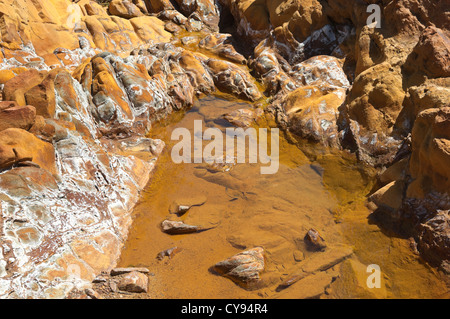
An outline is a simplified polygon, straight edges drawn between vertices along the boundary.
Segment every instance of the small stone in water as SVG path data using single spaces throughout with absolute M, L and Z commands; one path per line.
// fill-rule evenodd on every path
M 166 257 L 170 257 L 168 258 L 170 259 L 177 253 L 181 251 L 181 248 L 175 247 L 168 249 L 163 251 L 159 253 L 158 252 L 157 258 L 158 260 L 162 260 Z
M 327 246 L 324 239 L 323 239 L 318 231 L 314 229 L 310 229 L 307 233 L 304 239 L 309 249 L 315 251 L 320 251 L 324 250 Z

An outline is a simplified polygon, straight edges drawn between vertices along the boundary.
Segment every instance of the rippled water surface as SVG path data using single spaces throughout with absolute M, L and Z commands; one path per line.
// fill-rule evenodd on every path
M 205 127 L 217 127 L 223 130 L 230 125 L 222 119 L 222 115 L 241 108 L 252 108 L 250 104 L 217 97 L 207 97 L 199 100 L 193 109 L 185 113 L 178 113 L 153 128 L 151 137 L 163 139 L 168 145 L 151 180 L 135 210 L 135 219 L 120 260 L 119 266 L 145 266 L 151 270 L 149 298 L 297 298 L 316 297 L 318 292 L 328 292 L 322 297 L 333 298 L 371 297 L 388 298 L 449 297 L 448 289 L 436 273 L 413 254 L 408 238 L 401 238 L 383 229 L 369 218 L 370 213 L 364 205 L 365 197 L 372 187 L 373 171 L 357 164 L 351 155 L 344 153 L 332 154 L 315 146 L 306 144 L 294 145 L 281 136 L 280 145 L 280 168 L 276 175 L 260 175 L 260 164 L 238 164 L 228 171 L 213 171 L 204 164 L 173 164 L 169 153 L 175 142 L 169 141 L 173 128 L 184 127 L 193 132 L 194 120 L 202 119 Z M 266 268 L 262 276 L 262 288 L 248 292 L 226 278 L 218 276 L 209 270 L 214 264 L 246 249 L 261 246 L 266 250 Z M 307 280 L 303 280 L 282 291 L 276 291 L 278 285 L 300 271 L 299 265 L 333 249 L 347 246 L 353 248 L 354 254 L 343 263 Z M 214 228 L 200 233 L 174 236 L 162 233 L 160 223 L 167 218 L 183 221 L 188 224 Z M 318 230 L 325 239 L 328 247 L 324 252 L 308 252 L 302 239 L 310 228 Z M 175 201 L 192 200 L 205 198 L 207 203 L 191 208 L 182 218 L 169 213 L 169 205 Z M 382 272 L 382 289 L 367 289 L 367 267 L 370 263 L 379 265 Z M 171 259 L 157 260 L 157 253 L 176 246 L 180 251 Z

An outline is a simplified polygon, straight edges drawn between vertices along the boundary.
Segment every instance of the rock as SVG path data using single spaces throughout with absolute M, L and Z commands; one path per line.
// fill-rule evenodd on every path
M 164 232 L 171 235 L 186 234 L 199 232 L 208 230 L 214 228 L 214 227 L 209 228 L 205 228 L 198 226 L 196 226 L 188 225 L 182 222 L 176 221 L 164 220 L 161 225 L 163 233 Z
M 5 83 L 2 93 L 2 97 L 3 101 L 16 101 L 18 105 L 25 106 L 27 103 L 24 94 L 29 90 L 41 83 L 44 77 L 43 72 L 39 72 L 35 69 L 31 69 L 16 76 Z
M 118 284 L 116 282 L 112 281 L 109 282 L 110 291 L 114 293 L 117 293 L 118 291 Z
M 398 180 L 403 180 L 405 176 L 405 170 L 408 164 L 408 159 L 404 158 L 395 163 L 389 167 L 381 174 L 380 173 L 379 180 L 380 182 L 385 185 Z
M 267 40 L 262 42 L 255 48 L 254 53 L 255 58 L 251 62 L 251 66 L 254 70 L 256 77 L 262 80 L 266 87 L 267 94 L 274 95 L 282 91 L 286 92 L 294 89 L 298 86 L 295 82 L 287 73 L 291 70 L 291 66 L 277 53 L 275 49 L 271 48 Z
M 255 101 L 262 97 L 253 80 L 249 73 L 244 71 L 231 63 L 215 59 L 209 59 L 206 63 L 214 79 L 214 82 L 218 89 L 226 93 L 229 93 L 246 100 Z
M 99 276 L 95 278 L 94 279 L 92 282 L 93 283 L 106 283 L 108 281 L 107 278 L 106 278 L 102 276 Z
M 216 8 L 215 1 L 211 0 L 195 0 L 191 1 L 181 0 L 174 0 L 178 5 L 180 12 L 184 15 L 190 20 L 194 20 L 199 21 L 203 24 L 210 29 L 214 31 L 219 31 L 219 26 L 218 28 L 219 20 L 219 14 Z M 194 31 L 199 31 L 203 28 L 201 27 L 197 28 L 194 28 Z
M 295 250 L 293 254 L 293 257 L 296 262 L 300 262 L 304 260 L 305 257 L 304 256 L 303 252 L 299 250 Z
M 119 290 L 134 293 L 147 293 L 148 289 L 148 276 L 140 272 L 134 271 L 124 275 L 124 276 L 120 278 L 118 285 Z
M 250 45 L 255 45 L 257 44 L 269 35 L 270 25 L 270 20 L 264 0 L 246 0 L 242 1 L 220 0 L 227 10 L 231 12 L 235 21 L 239 21 L 237 28 L 238 34 L 248 41 Z
M 353 147 L 357 148 L 359 158 L 364 161 L 374 164 L 385 164 L 392 161 L 402 141 L 392 137 L 394 126 L 402 110 L 405 93 L 403 89 L 403 81 L 401 73 L 399 69 L 391 66 L 388 62 L 384 62 L 366 70 L 357 76 L 349 95 L 342 113 L 344 114 L 345 120 L 342 124 L 348 127 L 345 133 L 351 133 Z
M 412 133 L 412 153 L 409 168 L 413 181 L 408 187 L 407 196 L 411 198 L 424 198 L 426 194 L 432 192 L 447 193 L 450 188 L 450 172 L 448 164 L 450 159 L 450 107 L 428 109 L 420 113 L 415 121 Z
M 131 267 L 127 268 L 114 268 L 110 271 L 110 275 L 112 276 L 116 276 L 133 272 L 137 272 L 145 274 L 148 274 L 149 272 L 150 271 L 146 268 L 138 268 Z
M 262 109 L 258 108 L 256 109 L 239 109 L 225 115 L 224 116 L 225 119 L 232 124 L 238 127 L 248 128 L 256 124 L 259 119 L 263 116 L 264 112 Z
M 181 54 L 179 61 L 180 66 L 188 75 L 192 85 L 200 92 L 206 94 L 212 92 L 214 89 L 214 81 L 209 72 L 207 72 L 200 61 L 196 57 L 193 53 L 185 50 Z
M 424 73 L 430 78 L 446 77 L 450 77 L 450 40 L 449 35 L 445 33 L 445 31 L 435 27 L 430 26 L 423 31 L 418 42 L 405 65 L 405 68 L 410 71 L 419 70 Z
M 418 248 L 423 256 L 433 264 L 439 266 L 446 274 L 450 274 L 450 253 L 448 247 L 450 247 L 450 210 L 438 211 L 436 215 L 419 226 L 419 243 Z
M 242 54 L 238 53 L 232 43 L 232 36 L 228 34 L 215 33 L 213 34 L 209 34 L 200 41 L 198 46 L 203 49 L 210 51 L 216 54 L 220 57 L 228 60 L 235 63 L 246 64 L 246 59 Z
M 186 213 L 191 207 L 200 206 L 201 206 L 206 203 L 207 199 L 205 196 L 197 196 L 199 197 L 187 198 L 181 198 L 174 201 L 169 207 L 169 212 L 172 214 L 176 214 L 180 216 Z
M 221 275 L 228 277 L 246 289 L 256 289 L 261 280 L 260 275 L 264 270 L 265 266 L 264 257 L 264 250 L 260 246 L 252 249 L 242 252 L 230 258 L 220 262 L 213 266 L 213 269 Z
M 2 101 L 0 104 L 0 131 L 10 128 L 18 128 L 28 130 L 34 125 L 36 116 L 36 109 L 32 106 L 27 105 L 25 106 L 20 106 L 15 102 Z
M 143 16 L 143 14 L 140 10 L 133 2 L 126 0 L 112 0 L 109 4 L 108 10 L 111 15 L 113 15 L 121 17 L 127 19 L 131 19 L 131 18 Z
M 36 116 L 34 125 L 29 129 L 29 132 L 33 134 L 40 139 L 46 142 L 51 143 L 52 143 L 53 140 L 56 134 L 56 130 L 55 126 L 49 123 L 41 116 Z
M 149 16 L 140 16 L 142 17 L 137 17 L 130 19 L 130 21 L 137 35 L 143 42 L 147 42 L 151 40 L 159 42 L 169 42 L 172 36 L 170 33 L 164 30 L 164 22 L 155 17 Z
M 42 141 L 30 133 L 24 130 L 16 128 L 10 128 L 0 132 L 0 169 L 7 169 L 21 162 L 30 161 L 36 164 L 52 173 L 56 173 L 55 154 L 54 147 L 50 144 Z
M 279 292 L 290 287 L 299 281 L 303 279 L 309 275 L 307 274 L 298 274 L 290 276 L 279 285 L 277 286 L 276 291 Z
M 287 123 L 287 126 L 291 132 L 311 141 L 320 143 L 327 146 L 339 147 L 339 130 L 337 120 L 339 113 L 339 108 L 343 103 L 345 99 L 345 89 L 322 89 L 316 86 L 306 86 L 297 89 L 286 96 L 280 104 L 283 105 Z
M 176 254 L 181 251 L 181 248 L 176 247 L 172 247 L 172 248 L 165 250 L 159 253 L 158 254 L 156 258 L 159 260 L 163 260 L 166 256 L 167 257 L 170 259 Z
M 327 246 L 324 239 L 322 237 L 317 230 L 313 229 L 310 229 L 307 233 L 304 238 L 304 240 L 310 250 L 316 251 L 320 251 L 324 250 Z
M 158 13 L 165 10 L 174 10 L 173 6 L 170 0 L 144 0 L 150 12 L 154 13 Z
M 5 190 L 6 190 L 9 196 L 14 196 L 19 198 L 31 196 L 33 192 L 54 192 L 58 190 L 57 182 L 50 172 L 44 169 L 31 166 L 26 167 L 20 167 L 14 168 L 0 175 L 0 187 Z
M 403 196 L 405 188 L 403 181 L 393 181 L 387 185 L 377 191 L 369 197 L 369 200 L 377 205 L 378 208 L 386 210 L 393 213 L 398 211 L 402 204 Z
M 288 281 L 285 282 L 285 284 L 279 286 L 276 291 L 281 293 L 276 297 L 286 299 L 292 298 L 297 299 L 320 299 L 326 292 L 326 290 L 339 275 L 339 273 L 331 270 L 327 272 L 320 272 L 303 277 L 298 277 L 292 284 L 288 286 L 284 286 Z M 288 291 L 283 292 L 281 291 L 289 287 Z M 297 282 L 299 282 L 295 285 L 292 285 Z
M 103 299 L 100 295 L 99 293 L 92 289 L 88 288 L 86 289 L 85 290 L 85 294 L 91 299 Z

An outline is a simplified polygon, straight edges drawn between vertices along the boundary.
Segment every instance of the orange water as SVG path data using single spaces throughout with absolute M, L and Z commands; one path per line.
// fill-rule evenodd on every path
M 390 234 L 369 220 L 370 213 L 364 205 L 365 198 L 373 185 L 373 171 L 357 163 L 352 156 L 343 152 L 331 152 L 306 143 L 290 144 L 283 135 L 280 140 L 280 167 L 278 173 L 271 175 L 260 175 L 260 164 L 238 164 L 229 171 L 211 171 L 203 164 L 174 164 L 170 156 L 170 151 L 175 142 L 169 139 L 174 128 L 183 127 L 193 130 L 194 120 L 202 119 L 205 127 L 217 127 L 223 130 L 227 125 L 220 115 L 236 109 L 254 107 L 244 102 L 216 97 L 207 97 L 198 101 L 193 109 L 185 113 L 176 113 L 152 129 L 151 137 L 163 139 L 168 145 L 160 159 L 152 180 L 142 194 L 141 199 L 135 210 L 135 219 L 118 266 L 144 266 L 151 270 L 149 298 L 294 298 L 315 297 L 315 290 L 326 292 L 321 298 L 449 298 L 449 290 L 438 274 L 424 263 L 411 250 L 409 240 Z M 216 275 L 209 270 L 211 266 L 243 250 L 259 246 L 265 249 L 266 265 L 260 290 L 247 291 L 226 278 Z M 292 275 L 299 272 L 299 255 L 308 260 L 314 254 L 326 254 L 328 249 L 341 244 L 354 248 L 354 254 L 346 261 L 324 273 L 319 273 L 280 292 L 276 291 L 277 286 Z M 188 224 L 214 228 L 204 232 L 186 235 L 167 235 L 160 230 L 160 223 L 167 218 L 182 221 Z M 329 246 L 324 253 L 308 252 L 302 239 L 310 228 L 318 229 Z M 176 200 L 188 200 L 201 197 L 206 198 L 206 203 L 192 208 L 182 217 L 169 214 L 169 205 Z M 367 268 L 371 264 L 379 265 L 382 272 L 381 288 L 369 289 L 366 284 Z M 181 249 L 173 258 L 160 261 L 156 257 L 159 252 L 176 246 Z

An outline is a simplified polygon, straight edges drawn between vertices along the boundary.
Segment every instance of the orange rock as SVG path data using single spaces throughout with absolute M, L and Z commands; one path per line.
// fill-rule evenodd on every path
M 251 75 L 245 70 L 238 67 L 232 63 L 221 60 L 213 59 L 209 59 L 206 63 L 213 77 L 215 85 L 223 92 L 232 94 L 240 98 L 252 101 L 255 101 L 262 97 Z
M 214 82 L 212 78 L 209 74 L 205 69 L 200 61 L 196 59 L 194 55 L 190 51 L 184 50 L 181 54 L 179 61 L 180 65 L 188 75 L 190 79 L 193 86 L 199 91 L 203 93 L 208 93 L 214 90 Z
M 148 276 L 140 272 L 134 271 L 132 272 L 127 274 L 122 277 L 119 282 L 118 287 L 120 290 L 129 292 L 138 293 L 146 293 L 148 290 Z
M 138 17 L 130 19 L 131 24 L 132 24 L 136 33 L 141 40 L 146 43 L 151 40 L 158 42 L 169 42 L 172 36 L 169 32 L 165 31 L 164 22 L 155 17 L 149 16 L 141 16 L 143 17 Z
M 30 128 L 29 132 L 33 134 L 43 141 L 51 143 L 55 134 L 55 128 L 54 126 L 47 123 L 43 117 L 38 115 L 39 116 L 36 116 L 34 125 Z
M 13 71 L 11 70 L 0 70 L 0 84 L 4 84 L 11 79 L 15 77 L 15 75 Z
M 74 110 L 80 110 L 79 100 L 78 99 L 77 94 L 73 86 L 73 82 L 72 77 L 67 71 L 62 70 L 56 74 L 54 82 L 55 89 L 59 97 L 63 100 L 59 103 L 64 103 L 64 106 Z
M 313 85 L 298 88 L 287 95 L 282 104 L 287 117 L 287 124 L 290 131 L 302 137 L 316 142 L 320 142 L 324 145 L 337 147 L 339 144 L 339 135 L 337 123 L 337 118 L 339 113 L 338 109 L 345 100 L 345 89 L 339 88 L 331 88 L 325 85 L 325 89 L 318 86 Z
M 39 139 L 32 134 L 24 130 L 16 128 L 10 128 L 0 132 L 0 168 L 5 169 L 9 168 L 18 163 L 28 161 L 35 163 L 42 168 L 47 170 L 53 174 L 56 174 L 55 156 L 55 152 L 52 145 Z
M 155 13 L 162 12 L 160 11 L 167 10 L 174 10 L 174 8 L 170 0 L 144 0 L 150 12 Z
M 135 4 L 130 1 L 126 0 L 112 0 L 109 5 L 108 10 L 111 15 L 113 15 L 128 19 L 136 17 L 142 16 L 143 14 L 140 10 Z
M 420 39 L 406 63 L 406 67 L 410 69 L 418 69 L 425 73 L 429 78 L 446 77 L 450 77 L 450 36 L 448 32 L 434 27 L 427 27 L 422 33 Z
M 129 119 L 133 119 L 133 114 L 131 110 L 125 94 L 116 81 L 114 77 L 112 68 L 100 57 L 95 57 L 92 61 L 95 77 L 94 75 L 92 86 L 92 93 L 94 97 L 94 102 L 98 107 L 107 105 L 109 99 L 113 100 L 118 105 L 125 116 Z M 104 115 L 100 115 L 104 121 L 111 120 L 117 110 L 112 110 L 112 109 L 106 112 L 106 110 L 99 110 Z
M 450 186 L 450 148 L 450 107 L 443 107 L 438 109 L 436 108 L 426 110 L 420 113 L 415 122 L 412 133 L 412 153 L 410 163 L 410 171 L 413 181 L 409 186 L 407 192 L 407 197 L 423 199 L 428 192 L 435 191 L 442 193 L 448 193 Z
M 27 104 L 33 105 L 36 109 L 36 114 L 48 118 L 52 118 L 55 114 L 56 106 L 55 87 L 54 83 L 54 79 L 58 70 L 56 71 L 51 71 L 44 79 L 41 83 L 33 87 L 24 94 Z
M 0 131 L 4 130 L 8 128 L 20 128 L 26 130 L 28 130 L 35 124 L 36 110 L 33 106 L 20 106 L 15 102 L 2 101 L 0 104 Z

